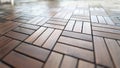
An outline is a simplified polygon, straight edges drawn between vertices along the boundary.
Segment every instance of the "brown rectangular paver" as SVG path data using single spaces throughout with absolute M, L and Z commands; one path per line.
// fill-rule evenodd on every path
M 82 26 L 83 22 L 81 21 L 76 21 L 73 31 L 77 32 L 81 32 L 82 31 L 82 27 L 83 25 Z
M 53 21 L 47 21 L 47 23 L 52 24 L 61 25 L 65 26 L 67 24 L 65 22 Z
M 33 46 L 25 43 L 23 43 L 14 50 L 16 50 L 22 53 L 24 53 L 35 58 L 45 61 L 48 56 L 49 52 L 49 51 L 44 49 Z
M 94 23 L 98 23 L 98 20 L 96 16 L 91 16 L 91 22 Z
M 97 31 L 93 31 L 93 35 L 101 36 L 104 37 L 116 39 L 120 39 L 120 35 L 116 34 L 103 32 Z
M 79 33 L 71 32 L 67 31 L 63 31 L 62 35 L 65 36 L 71 37 L 84 40 L 91 41 L 92 41 L 92 36 L 90 35 Z
M 37 24 L 43 20 L 45 18 L 43 17 L 39 17 L 39 18 L 32 22 L 32 24 Z
M 71 55 L 75 57 L 83 59 L 89 61 L 94 62 L 93 57 L 93 52 L 91 51 L 86 50 L 74 47 L 63 44 L 59 43 L 58 42 L 55 46 L 54 50 L 65 54 Z
M 63 30 L 58 30 L 56 29 L 47 40 L 44 44 L 43 47 L 50 49 L 52 49 L 60 35 L 62 31 Z
M 44 68 L 59 68 L 60 63 L 62 59 L 63 55 L 62 55 L 58 53 L 52 52 L 50 56 L 45 64 Z
M 41 18 L 39 17 L 34 17 L 34 18 L 28 21 L 27 23 L 34 24 L 36 24 L 35 20 L 36 22 L 37 20 Z
M 75 22 L 75 20 L 70 20 L 66 26 L 65 30 L 73 31 L 71 30 L 73 29 Z
M 34 30 L 27 29 L 25 28 L 18 27 L 13 30 L 15 31 L 27 34 L 31 35 L 34 31 Z
M 120 47 L 116 41 L 117 40 L 109 39 L 106 38 L 105 40 L 108 48 L 112 57 L 114 63 L 116 68 L 119 68 L 120 67 L 119 63 L 120 65 L 120 53 L 119 55 L 120 51 Z
M 64 26 L 60 25 L 50 24 L 46 24 L 42 26 L 53 28 L 60 29 L 64 29 Z
M 67 22 L 69 20 L 57 18 L 50 18 L 51 21 L 56 21 L 63 22 Z
M 20 27 L 29 28 L 30 29 L 34 29 L 35 30 L 39 28 L 39 26 L 37 26 L 29 24 L 23 24 L 21 25 L 20 26 Z
M 4 47 L 7 43 L 9 43 L 12 39 L 9 38 L 4 36 L 1 36 L 0 39 L 0 48 Z
M 103 68 L 105 67 L 99 66 L 95 67 L 98 68 Z
M 117 41 L 119 45 L 120 47 L 120 40 Z
M 112 29 L 100 27 L 92 27 L 93 30 L 98 31 L 106 32 L 111 33 L 120 34 L 120 30 Z
M 91 26 L 89 22 L 84 22 L 83 25 L 83 31 L 82 29 L 83 33 L 90 34 L 91 34 Z
M 11 68 L 5 64 L 1 62 L 0 63 L 0 68 Z
M 41 68 L 43 64 L 42 62 L 35 60 L 31 58 L 25 56 L 21 54 L 14 52 L 12 52 L 6 56 L 3 60 L 16 68 Z
M 99 23 L 101 23 L 106 24 L 105 20 L 103 16 L 97 16 L 98 18 Z
M 111 17 L 104 17 L 105 20 L 107 24 L 114 25 L 114 22 L 109 18 Z
M 92 43 L 92 42 L 85 41 L 71 38 L 67 37 L 61 36 L 59 40 L 57 41 L 68 44 L 75 46 L 84 48 L 88 49 L 93 50 Z
M 45 18 L 36 25 L 42 25 L 46 23 L 49 19 L 50 18 Z
M 17 46 L 19 46 L 17 45 L 21 42 L 19 41 L 13 40 L 11 41 L 5 45 L 3 46 L 5 47 L 0 48 L 0 59 L 3 57 L 13 49 Z
M 12 31 L 11 31 L 6 34 L 4 35 L 11 37 L 22 41 L 26 39 L 28 36 L 28 35 L 16 32 Z
M 105 43 L 103 38 L 99 37 L 95 37 L 94 35 L 94 46 L 95 50 L 96 62 L 97 64 L 104 65 L 110 68 L 113 68 L 113 64 L 111 58 L 107 49 L 107 47 Z
M 77 64 L 77 59 L 74 58 L 69 56 L 64 56 L 61 66 L 61 68 L 76 68 Z
M 99 24 L 94 24 L 96 23 L 92 24 L 94 26 L 99 27 L 103 28 L 101 27 L 106 28 L 115 29 L 120 30 L 120 27 L 118 26 L 107 25 Z
M 9 21 L 0 25 L 0 34 L 4 34 L 9 31 L 15 28 L 19 25 L 21 24 L 15 22 Z
M 43 44 L 51 34 L 54 30 L 54 29 L 49 28 L 37 39 L 34 43 L 35 45 L 42 46 Z
M 89 67 L 90 68 L 94 68 L 95 67 L 94 64 L 84 61 L 80 60 L 79 59 L 78 68 L 88 68 Z
M 38 36 L 39 38 L 39 34 L 40 35 L 47 29 L 44 27 L 42 27 L 40 28 L 30 36 L 25 40 L 25 41 L 29 43 L 33 43 L 37 38 Z

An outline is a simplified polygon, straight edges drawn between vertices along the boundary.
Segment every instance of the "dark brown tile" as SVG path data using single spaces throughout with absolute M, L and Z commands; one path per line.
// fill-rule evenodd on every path
M 44 27 L 42 27 L 40 28 L 30 36 L 25 40 L 26 42 L 31 43 L 33 43 L 43 32 L 47 29 Z
M 24 43 L 23 43 L 14 50 L 16 50 L 20 52 L 28 55 L 43 61 L 45 61 L 48 56 L 50 52 L 50 51 L 40 48 L 36 47 L 35 46 Z
M 21 42 L 20 41 L 12 40 L 10 42 L 5 45 L 1 48 L 0 49 L 0 59 L 3 57 L 13 49 L 17 46 L 19 46 L 17 45 Z
M 31 35 L 34 31 L 34 30 L 27 29 L 25 28 L 18 27 L 13 30 L 15 31 L 27 34 Z
M 14 52 L 12 52 L 6 56 L 3 60 L 16 68 L 42 68 L 43 63 L 39 61 L 33 59 L 25 56 L 21 54 Z
M 5 64 L 1 62 L 0 63 L 0 68 L 11 68 Z
M 4 35 L 11 37 L 22 41 L 26 39 L 28 36 L 28 35 L 16 32 L 12 31 L 11 31 L 6 34 Z

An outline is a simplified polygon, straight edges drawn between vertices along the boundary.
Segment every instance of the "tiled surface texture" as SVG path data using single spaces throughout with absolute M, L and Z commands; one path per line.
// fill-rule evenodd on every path
M 0 3 L 0 68 L 120 68 L 120 0 L 58 0 L 60 1 L 54 0 L 15 0 L 15 4 L 4 3 L 4 4 Z

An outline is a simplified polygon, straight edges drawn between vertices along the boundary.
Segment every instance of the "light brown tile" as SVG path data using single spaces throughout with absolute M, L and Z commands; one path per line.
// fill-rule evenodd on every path
M 43 44 L 48 38 L 54 30 L 54 29 L 49 28 L 36 40 L 33 44 L 40 46 L 44 45 Z
M 56 51 L 61 52 L 61 53 L 70 55 L 76 57 L 89 61 L 94 62 L 94 61 L 93 58 L 94 60 L 93 56 L 93 52 L 91 51 L 86 50 L 74 47 L 63 44 L 59 43 L 57 43 L 54 49 Z
M 73 28 L 75 23 L 75 20 L 70 20 L 66 26 L 65 29 L 66 30 L 72 31 Z
M 113 64 L 111 58 L 107 49 L 107 47 L 105 43 L 103 38 L 99 37 L 95 37 L 94 35 L 94 46 L 95 50 L 96 62 L 98 64 L 106 66 L 110 68 L 113 68 Z
M 94 64 L 90 63 L 85 61 L 79 60 L 78 68 L 94 68 Z
M 60 29 L 64 29 L 64 26 L 52 24 L 46 24 L 42 26 L 53 28 Z
M 91 34 L 91 26 L 89 22 L 84 22 L 83 24 L 83 28 L 82 32 L 87 34 Z
M 92 41 L 92 36 L 90 35 L 80 33 L 76 33 L 67 31 L 63 31 L 62 35 L 65 36 L 71 37 L 79 39 L 87 40 L 88 41 Z
M 19 26 L 22 27 L 32 29 L 36 30 L 40 27 L 38 26 L 37 26 L 29 24 L 23 24 Z
M 108 48 L 112 57 L 114 63 L 116 68 L 119 68 L 120 67 L 119 63 L 120 65 L 120 53 L 119 55 L 120 51 L 120 48 L 117 42 L 115 41 L 117 40 L 109 39 L 106 38 L 105 40 Z
M 67 37 L 61 36 L 59 40 L 57 41 L 68 44 L 75 46 L 84 48 L 88 49 L 93 50 L 92 42 L 85 41 L 71 38 Z
M 37 38 L 38 36 L 39 38 L 39 34 L 40 35 L 47 29 L 44 27 L 42 27 L 40 28 L 30 36 L 25 40 L 25 41 L 29 43 L 33 43 Z
M 101 36 L 104 37 L 116 39 L 120 39 L 120 35 L 116 34 L 109 33 L 97 31 L 93 31 L 93 35 Z
M 62 31 L 60 30 L 55 30 L 47 40 L 44 44 L 43 47 L 50 49 L 52 49 L 60 35 Z
M 83 22 L 81 21 L 76 21 L 73 31 L 77 32 L 81 32 L 82 31 L 82 27 L 83 25 L 82 26 Z
M 63 55 L 62 55 L 58 53 L 52 52 L 50 56 L 45 64 L 44 68 L 59 68 L 60 63 L 62 59 Z
M 77 63 L 77 59 L 73 58 L 74 57 L 67 56 L 65 55 L 62 62 L 61 67 L 62 68 L 76 68 Z

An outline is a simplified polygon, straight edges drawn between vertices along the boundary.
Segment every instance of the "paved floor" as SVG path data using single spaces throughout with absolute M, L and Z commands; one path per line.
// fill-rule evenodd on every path
M 54 0 L 50 1 L 38 1 L 30 0 L 32 1 L 25 0 L 27 1 L 24 0 L 24 2 L 21 1 L 16 3 L 15 5 L 5 4 L 0 5 L 0 68 L 120 68 L 120 14 L 120 0 L 94 0 L 72 1 L 58 1 Z

